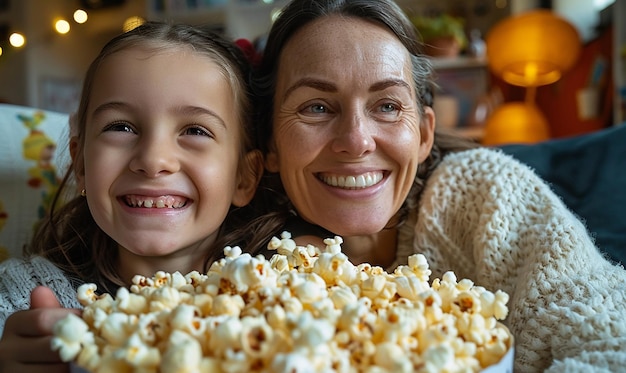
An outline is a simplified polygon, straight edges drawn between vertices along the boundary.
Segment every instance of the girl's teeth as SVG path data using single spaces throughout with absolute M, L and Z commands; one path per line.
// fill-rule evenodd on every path
M 173 197 L 174 196 L 166 196 L 160 197 L 156 199 L 145 199 L 141 197 L 134 195 L 126 196 L 126 203 L 131 207 L 142 208 L 180 208 L 186 205 L 186 200 Z

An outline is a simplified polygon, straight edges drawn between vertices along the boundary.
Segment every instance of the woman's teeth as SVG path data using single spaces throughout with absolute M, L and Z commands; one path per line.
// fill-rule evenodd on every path
M 185 205 L 187 200 L 184 198 L 171 196 L 149 197 L 144 197 L 132 195 L 129 195 L 125 197 L 126 204 L 131 207 L 142 208 L 180 208 Z
M 383 172 L 371 172 L 355 176 L 339 176 L 335 175 L 329 176 L 322 176 L 321 180 L 325 183 L 332 186 L 337 187 L 349 189 L 360 189 L 369 187 L 374 185 L 381 181 L 383 177 Z

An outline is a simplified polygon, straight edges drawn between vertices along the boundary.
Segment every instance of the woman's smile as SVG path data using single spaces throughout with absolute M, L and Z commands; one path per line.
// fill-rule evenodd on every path
M 348 175 L 326 174 L 318 174 L 317 178 L 326 184 L 335 187 L 347 189 L 361 189 L 370 187 L 380 182 L 383 178 L 383 172 L 378 171 L 376 172 L 369 172 L 357 175 Z

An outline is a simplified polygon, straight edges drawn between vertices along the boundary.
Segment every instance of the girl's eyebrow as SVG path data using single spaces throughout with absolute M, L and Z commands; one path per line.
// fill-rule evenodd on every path
M 214 111 L 207 108 L 191 105 L 180 106 L 175 108 L 174 112 L 180 114 L 192 116 L 203 115 L 208 115 L 216 119 L 222 127 L 226 128 L 226 125 L 223 119 Z
M 115 101 L 111 102 L 107 102 L 98 106 L 93 110 L 92 115 L 94 117 L 107 110 L 120 110 L 120 109 L 128 107 L 129 106 L 125 104 L 122 102 L 118 102 Z

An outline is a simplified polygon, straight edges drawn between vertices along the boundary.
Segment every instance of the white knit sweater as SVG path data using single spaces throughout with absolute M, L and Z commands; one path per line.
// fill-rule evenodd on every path
M 397 258 L 391 269 L 404 262 L 411 253 L 423 253 L 428 259 L 433 274 L 431 280 L 449 270 L 454 271 L 458 278 L 467 278 L 490 290 L 502 289 L 510 295 L 509 314 L 505 322 L 515 336 L 515 372 L 626 372 L 626 271 L 606 260 L 594 245 L 585 227 L 539 177 L 526 166 L 498 151 L 487 149 L 476 149 L 447 156 L 430 178 L 423 193 L 419 210 L 414 212 L 399 233 Z
M 527 167 L 496 150 L 476 149 L 448 156 L 432 175 L 424 191 L 419 212 L 415 211 L 400 231 L 397 260 L 389 270 L 404 262 L 411 253 L 422 253 L 427 256 L 433 273 L 432 279 L 451 269 L 460 278 L 467 278 L 491 290 L 503 289 L 511 296 L 509 304 L 510 313 L 505 322 L 516 338 L 515 372 L 617 372 L 626 371 L 626 271 L 606 261 L 594 245 L 584 226 L 539 177 Z M 72 285 L 54 265 L 39 258 L 27 263 L 13 259 L 0 265 L 0 334 L 9 313 L 28 307 L 28 292 L 37 284 L 52 286 L 64 306 L 78 307 Z
M 4 261 L 0 264 L 0 335 L 2 334 L 7 317 L 16 311 L 21 310 L 28 309 L 30 304 L 30 291 L 38 285 L 44 285 L 49 287 L 53 290 L 62 306 L 70 308 L 82 308 L 76 297 L 76 291 L 69 280 L 62 271 L 49 261 L 40 257 L 35 257 L 28 261 L 15 258 Z

